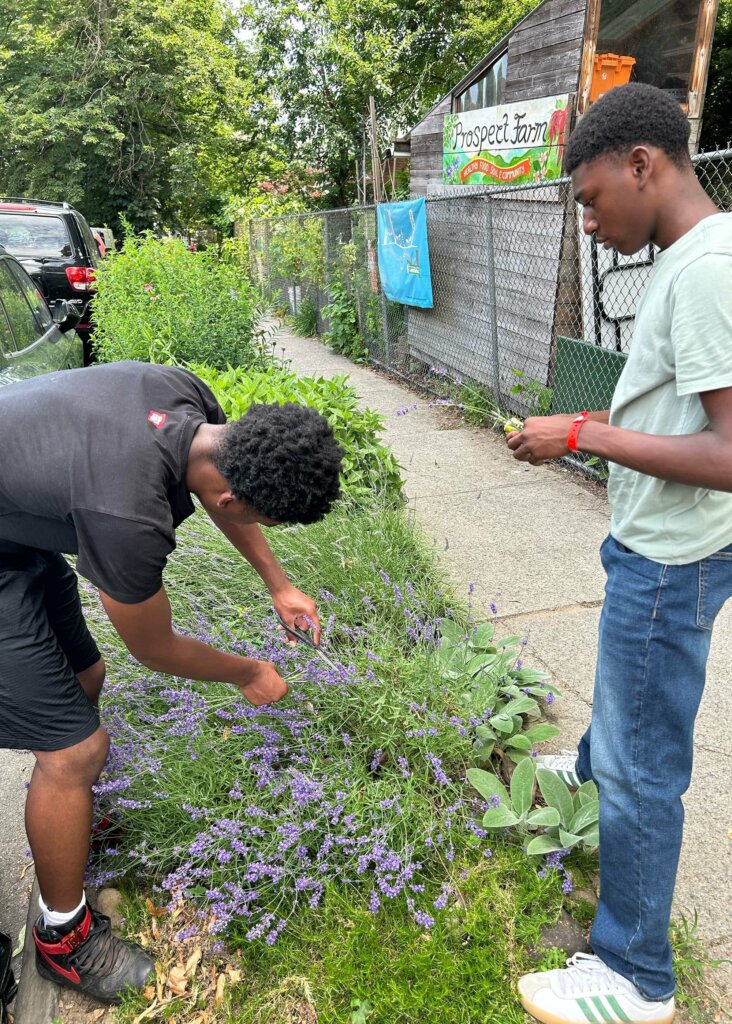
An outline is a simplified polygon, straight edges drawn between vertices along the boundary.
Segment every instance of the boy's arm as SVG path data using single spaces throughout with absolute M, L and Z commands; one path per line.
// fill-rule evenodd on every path
M 246 698 L 256 706 L 277 701 L 287 693 L 287 686 L 272 664 L 219 651 L 196 639 L 179 634 L 173 629 L 171 608 L 165 589 L 161 588 L 153 597 L 135 604 L 118 602 L 103 592 L 99 592 L 102 603 L 110 620 L 131 654 L 139 661 L 152 670 L 192 679 L 227 682 L 239 687 Z
M 578 451 L 598 456 L 644 474 L 687 485 L 732 492 L 732 387 L 700 393 L 700 398 L 709 421 L 709 429 L 695 434 L 659 436 L 628 430 L 591 418 L 581 427 L 578 439 Z M 534 463 L 564 455 L 569 451 L 566 444 L 568 431 L 574 416 L 531 417 L 526 420 L 523 431 L 509 436 L 508 444 L 517 459 Z

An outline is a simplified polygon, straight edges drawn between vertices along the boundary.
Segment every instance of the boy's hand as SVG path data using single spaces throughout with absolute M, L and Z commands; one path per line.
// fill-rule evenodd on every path
M 271 663 L 262 661 L 249 662 L 251 668 L 248 672 L 248 681 L 240 685 L 241 692 L 250 703 L 257 707 L 274 703 L 283 698 L 288 693 L 288 686 Z
M 569 414 L 543 417 L 531 417 L 527 418 L 521 431 L 517 431 L 508 435 L 507 442 L 516 459 L 528 462 L 533 465 L 540 465 L 546 460 L 560 457 L 568 453 L 567 438 L 570 428 L 575 417 Z
M 291 625 L 296 625 L 302 629 L 307 630 L 312 627 L 313 633 L 313 639 L 316 644 L 320 643 L 321 628 L 316 604 L 314 600 L 293 586 L 288 584 L 286 587 L 272 594 L 274 608 L 284 621 Z M 291 634 L 287 634 L 287 639 L 294 643 L 296 638 Z

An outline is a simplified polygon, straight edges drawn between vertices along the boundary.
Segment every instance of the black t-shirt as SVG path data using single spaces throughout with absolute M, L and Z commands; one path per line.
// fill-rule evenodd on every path
M 77 571 L 113 598 L 126 604 L 143 601 L 159 591 L 168 554 L 175 548 L 175 528 L 195 510 L 185 483 L 187 461 L 195 430 L 203 423 L 222 424 L 227 421 L 211 390 L 191 373 L 177 368 L 122 362 L 47 374 L 0 389 L 0 565 L 4 554 L 30 548 L 77 554 Z

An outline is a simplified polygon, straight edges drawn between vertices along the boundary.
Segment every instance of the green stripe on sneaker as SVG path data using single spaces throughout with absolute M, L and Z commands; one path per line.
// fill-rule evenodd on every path
M 592 1003 L 600 1014 L 603 1020 L 607 1022 L 607 1024 L 616 1024 L 616 1020 L 612 1015 L 609 1010 L 607 1010 L 603 1002 L 602 997 L 598 996 L 592 996 Z
M 599 1020 L 592 1011 L 586 1000 L 583 998 L 578 998 L 576 1001 L 578 1006 L 585 1015 L 590 1024 L 600 1024 Z
M 632 1024 L 631 1020 L 622 1009 L 616 997 L 612 995 L 608 995 L 606 998 L 608 1003 L 617 1016 L 619 1020 L 628 1024 Z

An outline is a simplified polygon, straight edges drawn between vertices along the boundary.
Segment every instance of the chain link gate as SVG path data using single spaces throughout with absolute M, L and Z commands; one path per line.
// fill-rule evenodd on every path
M 569 178 L 517 187 L 453 187 L 425 198 L 434 306 L 428 310 L 390 302 L 382 292 L 377 263 L 376 207 L 372 205 L 249 222 L 250 274 L 265 296 L 292 315 L 302 311 L 304 301 L 311 304 L 317 331 L 327 339 L 336 326 L 327 316 L 334 295 L 339 294 L 338 317 L 348 303 L 367 359 L 436 396 L 436 401 L 459 405 L 471 419 L 488 421 L 498 409 L 518 416 L 607 408 L 632 340 L 635 310 L 655 257 L 653 245 L 630 257 L 602 248 L 582 231 L 582 211 L 574 201 Z M 722 211 L 732 211 L 732 150 L 697 155 L 693 161 L 699 181 Z

